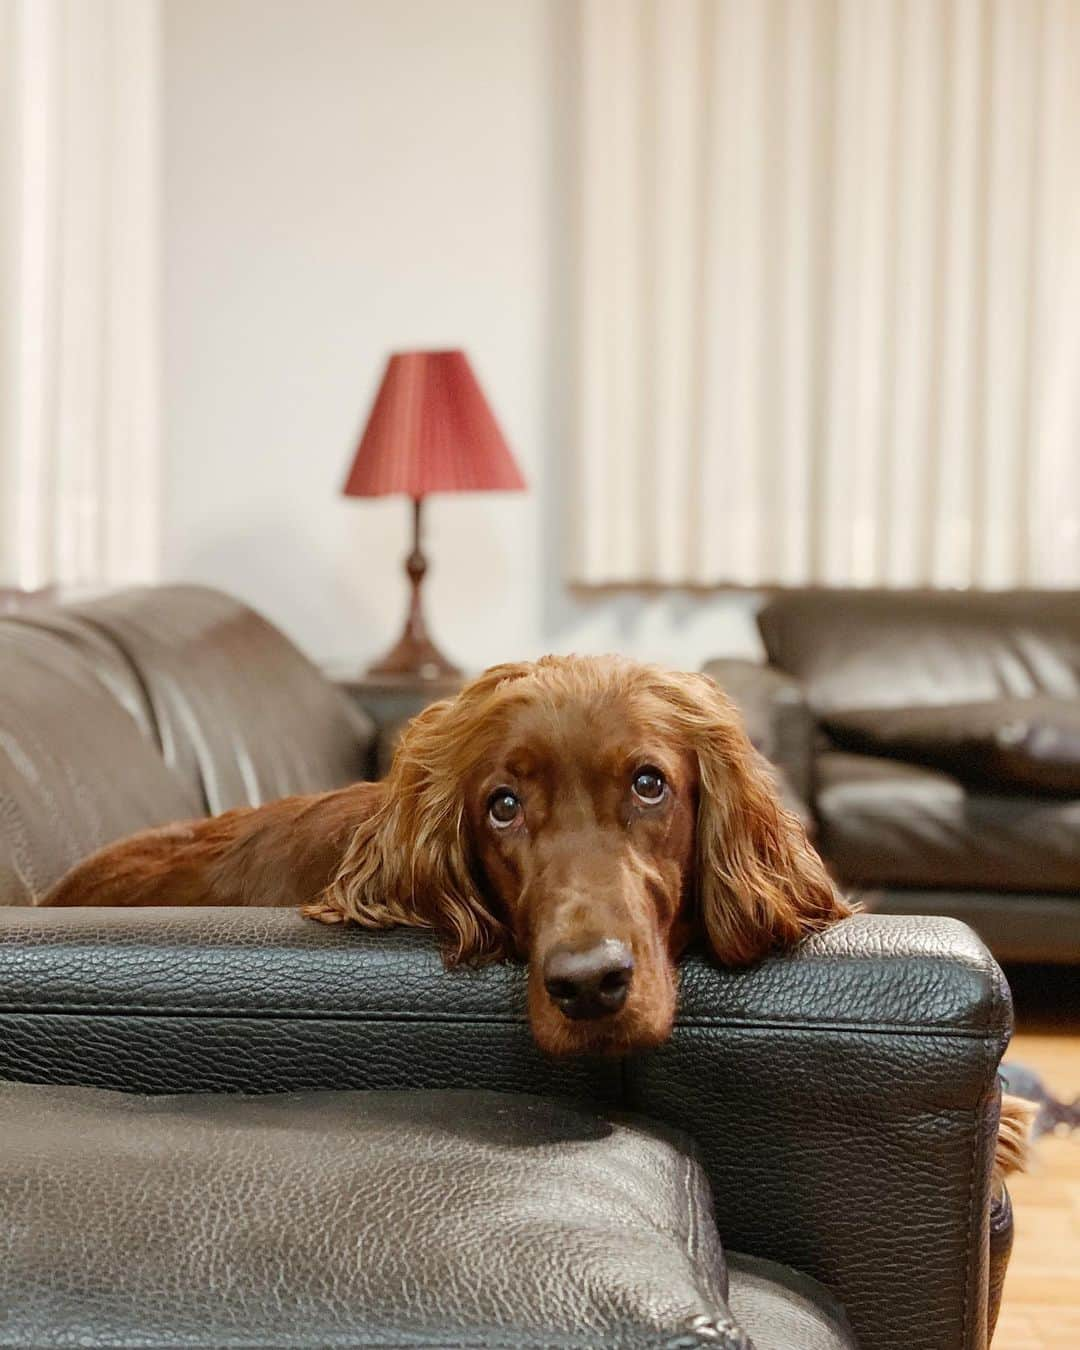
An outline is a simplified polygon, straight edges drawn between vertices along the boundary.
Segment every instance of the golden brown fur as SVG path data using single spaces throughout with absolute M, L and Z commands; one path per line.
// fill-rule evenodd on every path
M 993 1194 L 999 1197 L 1005 1181 L 1009 1175 L 1027 1170 L 1030 1157 L 1032 1131 L 1038 1108 L 1034 1103 L 1015 1096 L 1002 1095 L 992 1179 Z
M 39 903 L 51 906 L 227 905 L 246 906 L 295 906 L 311 895 L 318 895 L 334 878 L 355 827 L 383 796 L 382 784 L 361 783 L 335 792 L 281 799 L 256 808 L 239 808 L 214 817 L 196 819 L 144 831 L 98 851 L 70 870 Z
M 538 663 L 496 666 L 470 685 L 459 698 L 431 707 L 410 725 L 396 755 L 380 807 L 357 827 L 336 878 L 308 913 L 329 922 L 346 918 L 363 925 L 418 924 L 440 932 L 450 961 L 520 956 L 530 960 L 530 1015 L 537 1038 L 548 1051 L 621 1050 L 660 1042 L 668 1035 L 674 1011 L 674 966 L 684 944 L 700 931 L 719 960 L 732 965 L 750 962 L 848 914 L 797 819 L 784 810 L 733 706 L 711 680 L 614 659 L 550 658 Z M 633 995 L 617 1019 L 587 1027 L 566 1021 L 545 996 L 541 974 L 544 952 L 558 942 L 620 936 L 633 947 L 638 972 Z M 619 814 L 633 765 L 662 763 L 675 792 L 675 809 L 663 837 L 635 838 Z M 489 791 L 504 781 L 528 782 L 528 844 L 510 858 L 485 826 L 483 806 Z
M 722 963 L 746 964 L 848 914 L 797 819 L 781 806 L 766 767 L 750 744 L 734 706 L 709 679 L 615 658 L 553 658 L 492 668 L 454 699 L 431 706 L 408 726 L 386 780 L 149 831 L 101 851 L 73 870 L 41 903 L 53 905 L 303 905 L 310 917 L 377 928 L 406 925 L 437 932 L 449 963 L 517 957 L 530 961 L 530 1015 L 538 1041 L 555 1054 L 590 1049 L 615 1053 L 664 1040 L 674 1015 L 675 964 L 686 942 L 699 933 Z M 546 994 L 540 966 L 554 946 L 618 939 L 632 951 L 636 974 L 625 1009 L 587 1025 L 564 1017 Z M 492 790 L 511 781 L 526 799 L 520 829 L 495 831 L 485 810 Z M 628 791 L 636 765 L 662 768 L 666 795 L 662 807 L 645 809 Z

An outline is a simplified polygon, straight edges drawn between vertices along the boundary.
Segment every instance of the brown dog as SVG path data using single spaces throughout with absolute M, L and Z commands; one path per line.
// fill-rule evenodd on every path
M 709 679 L 614 658 L 551 658 L 490 669 L 452 700 L 431 706 L 408 726 L 386 780 L 148 831 L 93 855 L 67 875 L 41 903 L 51 905 L 298 905 L 323 922 L 351 921 L 373 928 L 407 925 L 432 929 L 442 938 L 448 962 L 517 956 L 529 963 L 529 1012 L 536 1040 L 548 1053 L 621 1052 L 658 1044 L 670 1033 L 675 1007 L 675 965 L 688 940 L 700 934 L 722 964 L 745 964 L 849 914 L 797 819 L 780 805 L 767 767 L 750 744 L 734 706 Z
M 497 666 L 467 686 L 457 698 L 431 706 L 408 726 L 385 782 L 281 801 L 141 833 L 101 851 L 74 868 L 40 903 L 48 905 L 299 905 L 313 918 L 380 928 L 403 925 L 430 929 L 440 936 L 448 963 L 521 957 L 529 964 L 529 1014 L 536 1041 L 547 1053 L 622 1053 L 662 1043 L 673 1027 L 676 961 L 691 938 L 701 936 L 722 964 L 744 965 L 850 914 L 797 820 L 781 806 L 767 767 L 750 744 L 734 706 L 710 680 L 615 658 L 548 658 L 538 662 Z M 1024 1165 L 1032 1113 L 1027 1103 L 1004 1098 L 993 1184 Z

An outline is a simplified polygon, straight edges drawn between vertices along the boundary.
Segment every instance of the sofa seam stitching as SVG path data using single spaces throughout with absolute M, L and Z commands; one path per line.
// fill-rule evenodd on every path
M 967 1349 L 971 1310 L 971 1300 L 970 1291 L 972 1267 L 976 1259 L 976 1249 L 972 1241 L 974 1226 L 974 1214 L 976 1194 L 975 1178 L 977 1157 L 971 1159 L 968 1172 L 967 1230 L 965 1236 L 965 1246 L 969 1255 L 964 1267 L 962 1290 L 961 1344 Z M 981 1113 L 985 1106 L 985 1096 L 973 1111 L 973 1123 L 975 1127 L 976 1155 L 978 1154 L 979 1125 Z M 984 1071 L 988 1071 L 992 1066 L 992 1059 L 987 1045 L 984 1055 Z
M 269 1010 L 263 1008 L 198 1005 L 103 1004 L 21 1003 L 0 1002 L 0 1016 L 19 1015 L 153 1016 L 228 1017 L 261 1020 L 315 1019 L 356 1022 L 452 1023 L 473 1022 L 484 1024 L 525 1025 L 528 1017 L 476 1012 L 426 1014 L 412 1014 L 404 1010 L 348 1012 L 343 1010 L 300 1007 Z M 784 1031 L 841 1034 L 910 1036 L 929 1039 L 995 1040 L 1005 1031 L 1004 1027 L 929 1027 L 905 1023 L 792 1022 L 779 1020 L 724 1020 L 703 1018 L 676 1021 L 675 1031 L 706 1029 L 745 1031 Z

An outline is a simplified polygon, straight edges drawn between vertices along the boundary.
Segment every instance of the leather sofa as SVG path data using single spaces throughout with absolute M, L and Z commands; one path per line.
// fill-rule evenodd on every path
M 34 1220 L 2 1234 L 0 1344 L 11 1346 L 240 1346 L 525 1347 L 719 1347 L 723 1350 L 853 1350 L 843 1312 L 821 1287 L 774 1264 L 724 1254 L 711 1221 L 708 1179 L 675 1131 L 533 1096 L 470 1091 L 348 1091 L 248 1096 L 206 1094 L 164 1098 L 82 1088 L 0 1083 L 0 1132 L 6 1144 L 0 1200 Z M 81 1223 L 70 1220 L 73 1195 L 80 1197 Z
M 34 909 L 33 900 L 82 854 L 140 826 L 350 780 L 370 765 L 371 727 L 277 631 L 232 598 L 194 587 L 128 592 L 65 608 L 43 606 L 0 620 L 0 1176 L 0 1345 L 747 1345 L 761 1349 L 986 1350 L 1012 1233 L 1007 1203 L 992 1203 L 990 1176 L 999 1100 L 996 1068 L 1011 1032 L 1010 996 L 997 965 L 971 930 L 951 919 L 860 915 L 748 971 L 721 971 L 699 954 L 683 962 L 678 1022 L 668 1044 L 633 1061 L 545 1060 L 527 1028 L 523 971 L 509 964 L 447 973 L 423 934 L 329 930 L 284 910 Z M 463 1304 L 460 1245 L 478 1284 Z M 522 1165 L 523 1147 L 544 1166 Z
M 705 667 L 740 703 L 758 747 L 781 769 L 786 786 L 816 827 L 816 843 L 838 880 L 877 913 L 943 913 L 971 923 L 1000 961 L 1080 963 L 1080 592 L 897 592 L 823 589 L 779 593 L 757 615 L 766 662 L 716 658 Z

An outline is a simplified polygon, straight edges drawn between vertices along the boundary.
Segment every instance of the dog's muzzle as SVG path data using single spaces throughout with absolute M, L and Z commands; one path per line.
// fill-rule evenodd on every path
M 606 939 L 584 949 L 575 949 L 565 945 L 556 946 L 548 953 L 543 966 L 544 986 L 551 1000 L 565 1016 L 573 1020 L 591 1020 L 611 1015 L 619 1011 L 625 1003 L 633 980 L 634 960 L 629 947 L 623 942 L 613 939 Z

